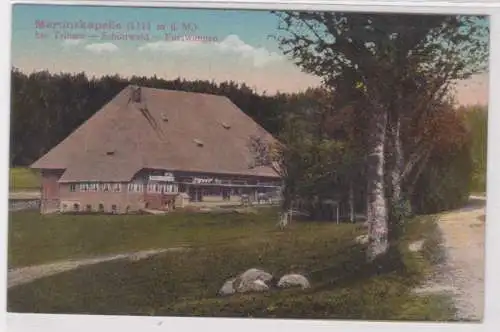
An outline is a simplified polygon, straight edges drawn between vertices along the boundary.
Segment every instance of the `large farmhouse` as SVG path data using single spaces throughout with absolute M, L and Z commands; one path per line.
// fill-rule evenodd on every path
M 77 211 L 124 213 L 148 209 L 167 210 L 186 203 L 214 199 L 227 201 L 244 194 L 250 197 L 277 189 L 281 180 L 271 167 L 253 167 L 254 156 L 249 148 L 250 138 L 257 136 L 270 142 L 275 139 L 227 98 L 214 95 L 129 86 L 122 91 L 65 139 L 37 161 L 30 167 L 40 170 L 42 178 L 41 213 Z

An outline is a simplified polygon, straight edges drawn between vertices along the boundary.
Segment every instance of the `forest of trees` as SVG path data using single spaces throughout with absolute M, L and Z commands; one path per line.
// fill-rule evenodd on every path
M 178 79 L 169 81 L 157 78 L 136 77 L 129 80 L 118 76 L 107 76 L 100 78 L 89 78 L 83 74 L 51 74 L 47 72 L 38 72 L 27 75 L 16 69 L 12 69 L 11 147 L 10 158 L 12 166 L 27 166 L 62 140 L 97 111 L 123 88 L 130 83 L 176 90 L 192 91 L 225 95 L 272 134 L 297 148 L 294 162 L 303 174 L 308 167 L 335 170 L 326 175 L 315 169 L 309 174 L 318 178 L 302 179 L 301 190 L 297 195 L 309 198 L 319 193 L 323 196 L 340 200 L 343 216 L 348 214 L 350 192 L 355 199 L 354 211 L 365 210 L 363 167 L 353 167 L 353 163 L 362 164 L 363 146 L 355 146 L 361 139 L 360 135 L 365 131 L 366 123 L 352 108 L 337 109 L 333 100 L 328 99 L 329 93 L 321 88 L 311 89 L 302 93 L 267 96 L 258 95 L 247 86 L 231 82 L 217 84 L 207 81 L 185 81 Z M 475 106 L 449 110 L 448 114 L 440 116 L 432 129 L 424 123 L 421 128 L 415 128 L 408 140 L 424 133 L 433 139 L 436 149 L 426 166 L 412 201 L 419 212 L 435 212 L 460 204 L 470 191 L 485 192 L 487 110 L 485 106 Z M 321 162 L 313 155 L 322 149 L 328 151 L 330 158 Z M 311 209 L 313 217 L 320 218 L 319 211 Z M 462 130 L 467 130 L 467 135 L 463 136 Z

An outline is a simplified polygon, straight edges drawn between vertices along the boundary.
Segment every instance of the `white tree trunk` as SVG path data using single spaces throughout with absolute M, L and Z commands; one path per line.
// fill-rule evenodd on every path
M 391 124 L 391 135 L 393 152 L 393 167 L 391 171 L 391 201 L 393 205 L 398 204 L 401 199 L 402 193 L 402 176 L 404 161 L 402 145 L 400 133 L 401 125 L 401 121 L 398 119 Z
M 287 227 L 291 220 L 292 200 L 292 196 L 287 187 L 285 183 L 284 182 L 281 189 L 282 201 L 281 212 L 279 217 L 279 221 L 278 223 L 279 227 L 283 229 L 283 228 Z
M 368 151 L 367 180 L 367 220 L 369 228 L 369 235 L 370 241 L 367 254 L 367 259 L 371 261 L 387 252 L 388 248 L 388 223 L 387 204 L 385 198 L 384 169 L 385 158 L 384 154 L 387 123 L 387 113 L 379 106 L 373 109 Z
M 285 211 L 280 214 L 279 227 L 282 228 L 286 228 L 284 227 L 288 226 L 290 218 L 290 213 L 289 211 Z

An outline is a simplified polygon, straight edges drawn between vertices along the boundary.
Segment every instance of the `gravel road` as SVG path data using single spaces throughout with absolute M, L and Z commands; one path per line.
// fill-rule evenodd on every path
M 416 290 L 420 293 L 442 293 L 451 295 L 458 310 L 456 320 L 481 321 L 483 317 L 484 305 L 485 241 L 485 224 L 484 220 L 486 199 L 483 197 L 473 196 L 466 207 L 455 211 L 443 214 L 440 218 L 438 223 L 443 239 L 443 246 L 445 253 L 445 259 L 429 282 L 421 288 Z

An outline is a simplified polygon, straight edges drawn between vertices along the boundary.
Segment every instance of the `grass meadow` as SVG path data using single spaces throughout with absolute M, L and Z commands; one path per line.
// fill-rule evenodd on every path
M 41 215 L 29 212 L 11 213 L 9 237 L 9 267 L 16 267 L 65 259 L 134 251 L 146 249 L 191 246 L 191 251 L 165 253 L 138 261 L 121 260 L 84 267 L 8 289 L 8 311 L 14 312 L 137 315 L 176 316 L 311 318 L 389 320 L 451 320 L 455 311 L 448 298 L 436 295 L 428 296 L 416 295 L 411 290 L 423 281 L 439 259 L 441 251 L 434 216 L 422 216 L 409 221 L 402 237 L 395 247 L 400 249 L 383 269 L 365 261 L 365 248 L 353 240 L 364 231 L 359 224 L 340 224 L 321 222 L 294 222 L 288 229 L 282 230 L 276 227 L 277 211 L 269 208 L 246 213 L 210 213 L 178 212 L 163 216 Z M 287 273 L 302 273 L 310 280 L 312 287 L 306 290 L 293 289 L 255 294 L 238 294 L 228 297 L 217 297 L 217 292 L 225 280 L 253 267 L 261 268 L 278 277 Z M 426 239 L 423 252 L 416 253 L 407 251 L 408 243 L 422 238 Z

